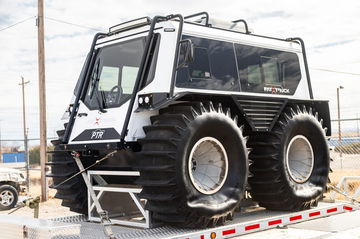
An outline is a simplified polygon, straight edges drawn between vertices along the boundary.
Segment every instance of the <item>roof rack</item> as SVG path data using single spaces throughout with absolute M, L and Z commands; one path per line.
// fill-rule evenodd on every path
M 200 19 L 205 19 L 205 26 L 209 26 L 208 27 L 210 26 L 209 21 L 209 15 L 208 13 L 204 11 L 205 12 L 201 12 L 189 15 L 184 17 L 184 19 L 194 18 L 195 17 L 203 15 L 205 16 Z
M 239 20 L 235 20 L 231 22 L 236 23 L 242 22 L 244 24 L 245 28 L 246 34 L 250 34 L 251 32 L 249 30 L 247 22 L 243 19 L 237 19 Z
M 204 11 L 205 12 L 201 12 L 189 15 L 184 17 L 184 19 L 188 19 L 200 16 L 203 16 L 199 19 L 202 20 L 199 22 L 194 22 L 197 23 L 202 23 L 202 21 L 204 18 L 205 20 L 204 26 L 209 27 L 213 27 L 212 24 L 209 23 L 209 15 L 208 13 Z M 250 34 L 251 32 L 248 27 L 248 26 L 247 22 L 243 19 L 238 19 L 240 20 L 235 20 L 231 22 L 235 24 L 242 22 L 244 24 L 245 28 L 245 32 L 246 34 Z

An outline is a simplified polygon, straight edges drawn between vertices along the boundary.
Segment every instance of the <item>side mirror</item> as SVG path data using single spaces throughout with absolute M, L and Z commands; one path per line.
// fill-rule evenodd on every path
M 191 40 L 190 39 L 181 40 L 179 45 L 180 55 L 177 70 L 183 67 L 187 67 L 189 64 L 190 63 L 194 61 L 194 46 Z

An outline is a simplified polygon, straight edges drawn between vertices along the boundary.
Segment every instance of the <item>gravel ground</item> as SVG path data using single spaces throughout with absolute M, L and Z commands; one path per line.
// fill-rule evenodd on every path
M 66 207 L 62 207 L 61 204 L 61 200 L 52 198 L 47 201 L 40 204 L 39 217 L 39 218 L 46 219 L 65 216 L 76 215 L 76 213 L 70 212 L 68 208 Z M 27 207 L 24 207 L 12 213 L 12 215 L 26 217 L 33 217 L 34 213 L 34 210 Z M 0 211 L 0 214 L 7 214 L 13 210 L 8 210 L 6 211 Z M 22 196 L 21 195 L 20 200 L 27 198 L 23 196 Z
M 64 216 L 76 215 L 76 213 L 70 212 L 68 208 L 61 206 L 61 200 L 53 198 L 57 190 L 49 189 L 49 200 L 45 202 L 40 203 L 39 218 L 45 219 L 57 217 Z M 30 171 L 30 186 L 29 193 L 26 195 L 22 194 L 19 198 L 19 201 L 23 200 L 29 197 L 36 197 L 41 195 L 40 178 L 40 169 L 35 169 Z M 27 208 L 29 207 L 24 207 L 11 214 L 14 215 L 28 217 L 33 217 L 33 209 Z M 3 214 L 8 214 L 11 210 L 5 211 L 0 211 L 0 215 Z M 51 182 L 48 183 L 51 184 Z

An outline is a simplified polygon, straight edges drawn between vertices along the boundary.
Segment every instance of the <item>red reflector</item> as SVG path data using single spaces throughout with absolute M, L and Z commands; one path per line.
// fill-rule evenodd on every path
M 351 210 L 349 211 L 353 210 L 353 208 L 348 206 L 347 206 L 342 207 L 346 210 Z
M 260 228 L 260 224 L 253 224 L 255 225 L 250 225 L 245 227 L 245 231 L 251 230 L 255 229 Z
M 204 235 L 202 235 L 201 234 L 200 239 L 205 239 Z
M 300 215 L 296 216 L 290 217 L 290 221 L 293 221 L 298 220 L 303 218 L 301 217 L 303 216 Z
M 309 213 L 309 217 L 318 216 L 321 214 L 320 211 L 315 212 Z
M 222 235 L 226 235 L 233 234 L 237 231 L 235 229 L 232 229 L 224 231 L 223 230 Z
M 280 218 L 279 220 L 269 221 L 268 224 L 270 226 L 280 224 L 282 223 L 282 221 Z
M 332 209 L 327 209 L 327 213 L 330 213 L 338 211 L 337 210 L 337 208 L 330 208 Z

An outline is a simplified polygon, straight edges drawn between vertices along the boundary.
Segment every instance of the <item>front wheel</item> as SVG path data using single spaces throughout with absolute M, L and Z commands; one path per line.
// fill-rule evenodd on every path
M 12 208 L 17 204 L 18 200 L 18 193 L 16 189 L 13 186 L 9 185 L 3 185 L 1 186 L 0 187 L 0 210 L 8 210 Z
M 159 222 L 188 227 L 205 227 L 223 224 L 226 219 L 231 219 L 234 210 L 238 205 L 244 194 L 248 175 L 248 164 L 246 143 L 242 134 L 242 130 L 237 125 L 236 118 L 232 118 L 229 108 L 224 113 L 221 104 L 214 105 L 210 102 L 206 103 L 179 104 L 170 106 L 161 110 L 159 115 L 151 117 L 152 125 L 144 128 L 147 137 L 141 140 L 142 148 L 138 168 L 140 172 L 140 179 L 136 182 L 144 187 L 140 197 L 147 199 L 147 209 L 153 213 L 153 218 Z

